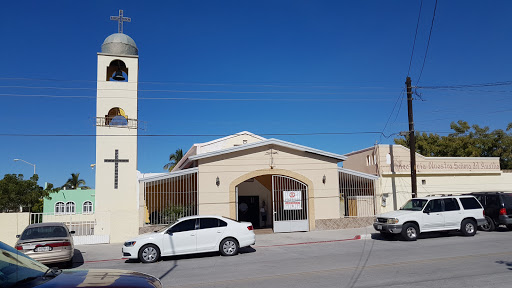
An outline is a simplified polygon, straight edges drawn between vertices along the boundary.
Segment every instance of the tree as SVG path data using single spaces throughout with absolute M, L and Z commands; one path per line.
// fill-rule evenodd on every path
M 37 210 L 38 205 L 44 197 L 50 199 L 49 194 L 55 190 L 51 184 L 45 189 L 37 184 L 38 179 L 38 175 L 34 175 L 28 180 L 24 180 L 22 174 L 17 175 L 15 174 L 6 174 L 3 179 L 0 180 L 0 212 L 18 212 L 20 207 L 32 207 Z M 31 212 L 36 212 L 35 210 Z
M 163 169 L 168 171 L 171 172 L 179 161 L 183 158 L 183 152 L 181 148 L 175 151 L 175 153 L 171 154 L 170 153 L 169 159 L 169 163 L 168 163 L 165 165 L 164 165 Z
M 66 183 L 62 186 L 62 188 L 71 189 L 90 189 L 90 187 L 86 186 L 81 186 L 80 188 L 80 185 L 84 185 L 86 184 L 85 180 L 79 178 L 80 173 L 71 173 L 71 178 L 68 179 Z
M 424 156 L 437 157 L 500 157 L 500 169 L 512 169 L 512 133 L 507 133 L 506 131 L 512 130 L 512 123 L 508 124 L 506 130 L 498 129 L 490 131 L 489 127 L 481 127 L 478 125 L 470 125 L 465 121 L 460 120 L 456 123 L 452 122 L 449 127 L 454 131 L 447 136 L 440 136 L 436 134 L 419 133 L 415 132 L 416 140 L 416 151 Z M 408 135 L 405 139 L 399 138 L 395 138 L 393 142 L 410 148 Z

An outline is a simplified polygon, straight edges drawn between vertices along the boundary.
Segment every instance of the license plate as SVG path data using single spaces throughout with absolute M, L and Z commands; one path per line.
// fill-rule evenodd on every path
M 35 248 L 35 250 L 33 251 L 38 252 L 44 252 L 51 251 L 52 249 L 52 247 L 48 246 L 44 246 L 40 247 Z
M 377 225 L 377 229 L 380 230 L 382 230 L 382 225 Z

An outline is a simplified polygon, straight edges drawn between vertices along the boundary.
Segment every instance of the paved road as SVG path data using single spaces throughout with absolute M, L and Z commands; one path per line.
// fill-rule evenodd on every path
M 134 270 L 148 273 L 160 278 L 165 287 L 295 287 L 421 287 L 510 287 L 512 282 L 512 231 L 503 230 L 494 232 L 479 232 L 475 237 L 465 237 L 455 234 L 444 235 L 435 233 L 424 236 L 416 242 L 405 242 L 398 239 L 388 240 L 381 239 L 377 233 L 359 240 L 341 241 L 279 246 L 275 245 L 256 246 L 243 250 L 240 255 L 232 257 L 223 257 L 216 254 L 205 254 L 183 257 L 168 257 L 156 263 L 145 264 L 107 257 L 107 253 L 102 253 L 101 249 L 81 248 L 88 251 L 77 251 L 75 268 L 109 268 Z M 120 251 L 121 245 L 108 245 L 110 252 Z M 85 263 L 80 264 L 80 256 L 77 252 L 84 252 Z M 103 259 L 96 257 L 95 253 L 104 255 Z

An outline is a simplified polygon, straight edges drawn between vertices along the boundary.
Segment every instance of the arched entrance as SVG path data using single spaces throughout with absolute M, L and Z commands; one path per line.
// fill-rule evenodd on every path
M 256 229 L 261 228 L 272 228 L 274 232 L 284 232 L 309 231 L 309 223 L 308 210 L 309 206 L 308 197 L 308 185 L 294 178 L 288 176 L 271 174 L 266 174 L 250 178 L 240 183 L 235 187 L 236 209 L 236 216 L 237 220 L 251 222 Z

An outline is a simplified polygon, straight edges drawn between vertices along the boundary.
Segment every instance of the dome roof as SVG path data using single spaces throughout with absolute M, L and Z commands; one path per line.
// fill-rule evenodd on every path
M 119 55 L 138 55 L 138 49 L 136 45 L 134 40 L 129 36 L 125 34 L 121 33 L 116 33 L 107 37 L 104 41 L 101 47 L 102 54 L 103 53 Z

